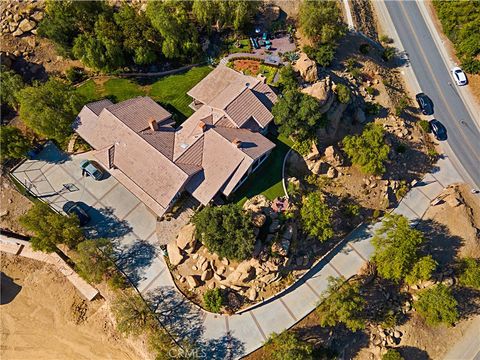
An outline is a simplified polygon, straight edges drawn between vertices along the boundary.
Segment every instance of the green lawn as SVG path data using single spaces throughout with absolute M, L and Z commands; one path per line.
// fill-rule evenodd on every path
M 77 88 L 77 91 L 83 95 L 86 99 L 89 102 L 109 97 L 112 101 L 117 102 L 138 96 L 150 96 L 169 111 L 174 114 L 178 123 L 182 122 L 194 112 L 188 106 L 192 99 L 185 93 L 207 75 L 213 69 L 208 66 L 195 67 L 183 73 L 162 77 L 157 80 L 148 78 L 149 83 L 144 83 L 145 79 L 141 81 L 132 80 L 121 78 L 111 78 L 103 83 L 96 83 L 93 79 L 88 81 Z
M 277 197 L 284 195 L 282 180 L 282 167 L 284 158 L 294 142 L 280 134 L 277 139 L 269 136 L 270 140 L 274 142 L 276 146 L 268 158 L 247 180 L 233 195 L 231 200 L 242 205 L 247 199 L 259 194 L 265 195 L 268 199 L 272 200 Z

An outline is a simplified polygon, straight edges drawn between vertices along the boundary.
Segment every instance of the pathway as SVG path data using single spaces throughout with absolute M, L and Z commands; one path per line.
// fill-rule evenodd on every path
M 149 286 L 141 291 L 144 297 L 152 303 L 163 323 L 181 338 L 191 339 L 200 343 L 200 352 L 212 359 L 239 358 L 259 348 L 272 332 L 280 332 L 292 326 L 316 308 L 321 295 L 326 289 L 328 276 L 349 278 L 357 273 L 372 254 L 373 249 L 370 243 L 373 232 L 381 224 L 365 225 L 358 228 L 338 246 L 323 258 L 299 280 L 281 293 L 266 301 L 238 314 L 229 316 L 207 313 L 186 299 L 176 288 L 168 270 L 159 274 Z M 457 182 L 464 182 L 463 178 L 458 174 L 447 157 L 439 160 L 433 173 L 426 175 L 422 181 L 418 182 L 393 212 L 405 216 L 415 223 L 420 222 L 431 201 L 437 197 L 447 185 Z

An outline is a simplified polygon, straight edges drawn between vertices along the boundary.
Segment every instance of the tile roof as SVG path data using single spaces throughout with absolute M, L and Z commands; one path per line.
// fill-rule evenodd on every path
M 253 93 L 250 89 L 245 89 L 242 93 L 229 103 L 224 109 L 227 115 L 241 128 L 252 116 L 262 127 L 266 127 L 273 119 L 273 115 L 271 113 L 265 106 Z
M 90 103 L 86 105 L 96 116 L 100 115 L 101 111 L 105 108 L 114 104 L 108 99 L 103 99 L 98 101 Z
M 275 144 L 261 134 L 257 132 L 253 132 L 249 130 L 245 129 L 236 129 L 216 127 L 217 128 L 212 129 L 230 142 L 231 146 L 242 151 L 244 153 L 249 157 L 254 160 L 275 147 Z M 233 144 L 233 140 L 239 140 L 241 143 L 239 147 Z

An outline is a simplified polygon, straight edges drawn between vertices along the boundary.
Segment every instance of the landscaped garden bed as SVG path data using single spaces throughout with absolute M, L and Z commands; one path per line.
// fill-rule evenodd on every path
M 254 76 L 261 75 L 265 76 L 267 84 L 273 84 L 275 76 L 279 68 L 263 64 L 261 60 L 246 58 L 239 58 L 230 61 L 227 66 L 232 68 L 237 71 L 241 72 L 246 75 Z

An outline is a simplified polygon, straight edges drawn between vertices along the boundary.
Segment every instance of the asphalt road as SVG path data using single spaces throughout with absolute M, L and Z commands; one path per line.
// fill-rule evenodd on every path
M 406 51 L 411 65 L 422 91 L 432 99 L 434 104 L 434 116 L 428 119 L 435 118 L 443 123 L 447 129 L 448 138 L 447 142 L 456 157 L 463 167 L 458 169 L 460 173 L 467 173 L 476 188 L 480 188 L 480 134 L 467 109 L 457 91 L 457 86 L 454 82 L 429 31 L 416 2 L 412 1 L 384 1 L 397 32 Z

